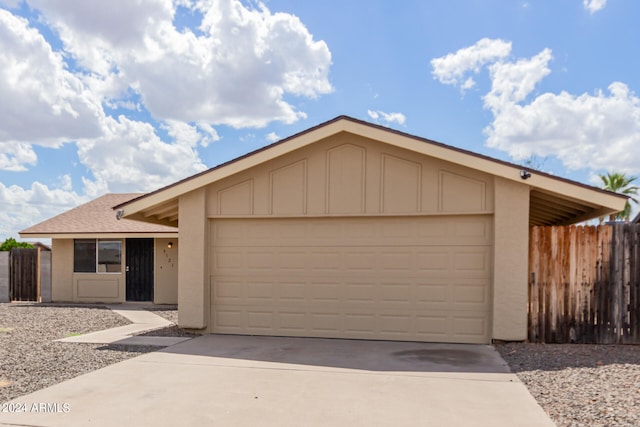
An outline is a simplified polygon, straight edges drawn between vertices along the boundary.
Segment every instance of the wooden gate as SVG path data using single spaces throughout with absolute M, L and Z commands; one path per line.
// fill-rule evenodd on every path
M 619 223 L 596 226 L 532 227 L 530 238 L 529 270 L 530 274 L 529 299 L 529 341 L 551 343 L 596 343 L 600 344 L 621 343 L 640 344 L 640 225 Z
M 9 295 L 11 301 L 38 301 L 39 287 L 39 270 L 38 249 L 24 248 L 13 248 L 10 253 L 9 270 Z

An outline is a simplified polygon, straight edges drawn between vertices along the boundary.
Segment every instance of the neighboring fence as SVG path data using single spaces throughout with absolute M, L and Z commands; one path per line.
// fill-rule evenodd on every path
M 14 301 L 28 301 L 51 302 L 51 250 L 13 248 L 11 251 L 0 251 L 0 303 Z
M 615 343 L 640 344 L 640 225 L 619 223 L 596 226 L 533 227 L 530 236 L 529 268 L 530 274 L 529 299 L 529 341 L 551 343 L 591 343 L 608 344 Z

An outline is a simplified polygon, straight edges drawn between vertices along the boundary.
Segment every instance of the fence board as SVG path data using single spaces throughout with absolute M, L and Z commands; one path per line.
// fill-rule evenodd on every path
M 532 227 L 530 236 L 529 275 L 530 279 L 529 296 L 529 340 L 533 342 L 560 343 L 597 343 L 604 344 L 615 343 L 640 344 L 640 225 L 619 223 L 596 226 Z

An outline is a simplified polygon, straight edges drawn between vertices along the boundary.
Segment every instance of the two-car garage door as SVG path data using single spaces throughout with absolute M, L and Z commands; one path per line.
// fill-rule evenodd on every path
M 316 218 L 284 219 L 214 219 L 210 225 L 211 322 L 213 333 L 451 342 L 485 343 L 489 341 L 491 293 L 492 216 L 479 216 Z

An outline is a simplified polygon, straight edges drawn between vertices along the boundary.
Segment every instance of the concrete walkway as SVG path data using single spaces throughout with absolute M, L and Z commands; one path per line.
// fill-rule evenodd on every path
M 91 333 L 69 337 L 57 340 L 63 342 L 83 343 L 106 344 L 139 345 L 166 347 L 191 339 L 187 337 L 169 337 L 135 336 L 137 334 L 174 325 L 173 323 L 160 316 L 157 315 L 138 306 L 122 304 L 124 305 L 107 305 L 106 307 L 110 309 L 114 312 L 128 319 L 132 324 Z
M 0 413 L 0 426 L 45 426 L 49 427 L 98 426 L 198 426 L 202 425 L 288 427 L 362 426 L 371 427 L 457 426 L 474 427 L 553 427 L 553 423 L 492 346 L 268 337 L 205 335 L 171 347 L 127 360 L 16 399 L 10 403 L 13 413 Z

